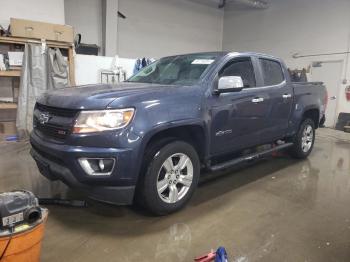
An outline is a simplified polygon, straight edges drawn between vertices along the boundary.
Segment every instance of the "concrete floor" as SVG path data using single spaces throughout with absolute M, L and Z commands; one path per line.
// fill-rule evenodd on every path
M 87 208 L 73 208 L 54 206 L 49 206 L 50 213 L 42 250 L 42 261 L 192 261 L 194 257 L 205 253 L 220 246 L 226 247 L 231 261 L 350 261 L 350 135 L 345 133 L 328 129 L 320 129 L 317 133 L 317 138 L 314 150 L 307 161 L 296 161 L 287 157 L 279 157 L 261 161 L 257 164 L 213 175 L 211 179 L 204 179 L 187 208 L 175 214 L 165 217 L 151 217 L 136 208 L 124 207 L 113 207 L 95 203 Z M 34 163 L 28 153 L 29 145 L 24 143 L 8 143 L 0 145 L 0 191 L 24 188 L 31 190 L 40 197 L 57 196 L 76 196 L 59 182 L 51 183 L 40 176 Z

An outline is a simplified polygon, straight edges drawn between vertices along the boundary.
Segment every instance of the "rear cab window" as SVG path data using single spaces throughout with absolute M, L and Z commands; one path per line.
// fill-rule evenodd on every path
M 259 58 L 261 68 L 263 76 L 264 86 L 269 86 L 278 85 L 282 83 L 285 79 L 282 68 L 281 64 L 278 61 L 265 58 Z

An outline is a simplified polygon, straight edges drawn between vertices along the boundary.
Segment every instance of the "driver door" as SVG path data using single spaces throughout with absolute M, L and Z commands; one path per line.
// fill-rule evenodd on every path
M 223 76 L 241 76 L 244 86 L 241 91 L 216 94 L 212 94 L 210 106 L 211 124 L 211 155 L 218 155 L 236 151 L 254 146 L 260 144 L 260 136 L 270 108 L 270 100 L 267 93 L 262 91 L 257 85 L 256 62 L 250 57 L 234 58 L 226 63 L 221 69 L 218 74 L 218 79 Z

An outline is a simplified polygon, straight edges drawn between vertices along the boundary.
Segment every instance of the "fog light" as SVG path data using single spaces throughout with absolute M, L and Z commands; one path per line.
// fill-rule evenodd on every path
M 78 160 L 80 165 L 87 174 L 93 176 L 102 176 L 111 175 L 112 172 L 115 164 L 115 159 L 113 158 L 81 158 Z

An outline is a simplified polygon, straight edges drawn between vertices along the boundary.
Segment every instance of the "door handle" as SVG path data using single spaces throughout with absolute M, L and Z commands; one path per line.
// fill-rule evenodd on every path
M 282 97 L 284 99 L 290 98 L 293 96 L 290 94 L 283 94 Z
M 332 100 L 336 100 L 337 97 L 336 96 L 332 96 L 328 99 Z
M 253 98 L 251 101 L 254 103 L 259 103 L 264 101 L 264 98 L 260 97 L 256 97 L 258 98 Z

